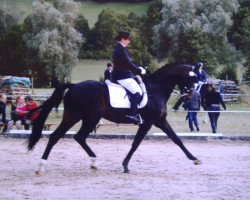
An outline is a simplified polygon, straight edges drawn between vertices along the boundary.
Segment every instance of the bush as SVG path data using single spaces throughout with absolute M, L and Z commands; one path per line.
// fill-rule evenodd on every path
M 220 73 L 219 72 L 218 78 L 224 80 L 231 80 L 235 82 L 237 85 L 239 81 L 237 78 L 236 68 L 228 67 L 224 67 Z

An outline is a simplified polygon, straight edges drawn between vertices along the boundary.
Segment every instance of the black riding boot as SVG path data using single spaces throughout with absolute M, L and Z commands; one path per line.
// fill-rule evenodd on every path
M 129 115 L 126 115 L 126 117 L 132 122 L 130 123 L 138 124 L 142 124 L 142 120 L 140 114 L 137 114 L 138 107 L 137 109 L 137 107 L 140 102 L 140 99 L 141 97 L 139 93 L 134 93 L 136 94 L 132 94 L 131 97 L 130 101 L 131 103 L 131 107 Z

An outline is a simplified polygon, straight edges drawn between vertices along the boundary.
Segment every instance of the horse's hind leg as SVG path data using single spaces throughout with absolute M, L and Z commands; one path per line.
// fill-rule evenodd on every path
M 68 130 L 77 122 L 75 120 L 74 122 L 69 120 L 69 121 L 64 119 L 60 124 L 56 130 L 51 134 L 47 145 L 41 160 L 39 164 L 39 168 L 36 172 L 36 174 L 40 175 L 44 173 L 45 172 L 45 168 L 47 161 L 49 155 L 53 147 L 58 141 L 61 137 L 63 137 Z
M 96 164 L 95 166 L 96 156 L 94 152 L 93 152 L 86 142 L 86 139 L 92 131 L 94 131 L 95 128 L 101 117 L 97 116 L 98 117 L 93 117 L 90 119 L 83 119 L 83 122 L 81 127 L 77 134 L 74 137 L 74 138 L 81 146 L 86 152 L 90 158 L 91 162 L 91 168 L 93 169 L 97 169 Z

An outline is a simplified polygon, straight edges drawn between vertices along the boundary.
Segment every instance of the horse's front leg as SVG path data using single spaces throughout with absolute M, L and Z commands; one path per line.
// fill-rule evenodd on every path
M 184 145 L 183 143 L 177 135 L 173 130 L 167 121 L 165 119 L 160 122 L 158 122 L 154 125 L 159 128 L 168 135 L 169 138 L 172 139 L 173 142 L 179 146 L 190 160 L 194 160 L 193 161 L 195 165 L 202 164 L 202 162 L 191 154 Z
M 124 168 L 124 173 L 129 173 L 128 164 L 133 154 L 136 150 L 147 133 L 152 126 L 152 123 L 150 123 L 144 122 L 139 128 L 132 144 L 132 146 L 129 152 L 125 158 L 122 164 Z

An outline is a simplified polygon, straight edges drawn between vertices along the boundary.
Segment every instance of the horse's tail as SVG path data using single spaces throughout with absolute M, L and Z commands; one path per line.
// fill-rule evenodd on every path
M 67 83 L 60 86 L 55 89 L 50 98 L 46 101 L 40 106 L 36 109 L 40 110 L 39 116 L 37 118 L 34 122 L 33 125 L 32 132 L 28 140 L 28 150 L 32 150 L 37 142 L 38 142 L 41 136 L 43 127 L 46 120 L 49 114 L 54 107 L 57 108 L 60 104 L 64 96 L 65 90 L 72 87 L 74 84 Z

